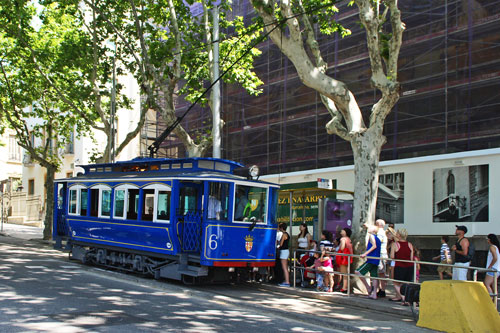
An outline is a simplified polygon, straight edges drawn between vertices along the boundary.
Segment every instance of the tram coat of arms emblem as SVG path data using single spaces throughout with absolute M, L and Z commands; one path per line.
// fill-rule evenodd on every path
M 247 252 L 250 252 L 253 246 L 253 240 L 254 238 L 252 236 L 248 235 L 245 238 L 245 248 Z

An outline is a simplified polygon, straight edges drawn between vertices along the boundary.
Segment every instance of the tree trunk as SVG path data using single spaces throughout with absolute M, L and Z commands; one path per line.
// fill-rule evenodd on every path
M 374 224 L 375 218 L 379 171 L 378 167 L 381 148 L 385 141 L 385 137 L 382 133 L 382 128 L 379 126 L 372 126 L 364 132 L 354 137 L 351 142 L 354 159 L 354 209 L 353 214 L 352 229 L 354 237 L 353 242 L 355 253 L 359 253 L 364 250 L 366 233 L 363 227 L 363 223 Z
M 52 233 L 54 200 L 54 182 L 55 174 L 57 167 L 52 165 L 46 166 L 47 172 L 47 177 L 45 185 L 46 192 L 45 205 L 45 214 L 43 236 L 43 240 L 50 240 L 52 237 Z

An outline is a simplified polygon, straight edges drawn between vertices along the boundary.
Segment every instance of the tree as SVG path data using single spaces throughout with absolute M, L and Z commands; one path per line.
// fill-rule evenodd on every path
M 29 154 L 31 158 L 47 170 L 46 186 L 44 239 L 50 239 L 52 232 L 54 177 L 60 163 L 59 152 L 71 139 L 75 129 L 88 130 L 85 119 L 73 113 L 71 108 L 59 98 L 59 93 L 43 73 L 56 73 L 49 78 L 61 89 L 69 89 L 73 82 L 72 79 L 80 73 L 66 63 L 67 52 L 71 47 L 71 42 L 79 39 L 80 34 L 70 16 L 48 11 L 44 14 L 45 23 L 37 30 L 33 28 L 32 20 L 37 9 L 27 4 L 11 9 L 2 5 L 0 14 L 4 30 L 0 31 L 0 50 L 2 55 L 0 59 L 0 109 L 2 116 L 2 124 L 15 130 L 18 142 Z M 28 38 L 30 42 L 30 48 L 25 47 Z M 38 56 L 33 58 L 35 48 Z
M 144 108 L 155 110 L 169 126 L 177 122 L 176 103 L 178 96 L 183 96 L 188 101 L 211 106 L 208 100 L 200 97 L 205 89 L 204 85 L 211 77 L 210 69 L 213 62 L 212 52 L 211 17 L 212 2 L 204 0 L 199 2 L 193 1 L 167 0 L 153 1 L 148 0 L 119 2 L 120 10 L 117 10 L 118 3 L 110 1 L 93 2 L 89 0 L 84 0 L 105 22 L 105 26 L 115 34 L 117 43 L 128 56 L 127 68 L 135 74 L 144 96 Z M 234 30 L 240 37 L 227 38 L 221 33 L 221 71 L 229 68 L 231 61 L 241 55 L 251 41 L 257 37 L 262 29 L 245 28 L 242 18 L 227 19 L 225 12 L 229 10 L 227 2 L 221 2 L 221 27 Z M 259 54 L 258 49 L 253 49 L 228 73 L 224 80 L 229 83 L 240 83 L 250 94 L 258 94 L 261 82 L 252 70 L 253 58 Z M 172 130 L 183 144 L 189 156 L 202 156 L 211 145 L 211 135 L 195 137 L 180 124 Z M 197 7 L 201 7 L 200 14 L 196 14 Z
M 327 74 L 327 64 L 322 56 L 315 33 L 314 24 L 318 26 L 320 32 L 326 34 L 337 32 L 344 36 L 350 32 L 335 21 L 333 15 L 338 10 L 331 2 L 323 0 L 283 0 L 278 3 L 272 0 L 252 0 L 253 5 L 269 29 L 277 25 L 283 25 L 270 34 L 271 39 L 293 63 L 302 82 L 319 93 L 323 103 L 333 118 L 326 125 L 326 129 L 329 134 L 335 134 L 350 142 L 354 158 L 354 171 L 355 175 L 354 196 L 353 231 L 360 236 L 363 223 L 374 224 L 378 183 L 378 166 L 381 149 L 386 140 L 383 134 L 384 121 L 399 98 L 399 85 L 397 78 L 399 53 L 402 42 L 402 35 L 405 28 L 398 5 L 397 0 L 357 0 L 351 1 L 358 7 L 360 22 L 365 29 L 369 58 L 372 72 L 371 83 L 381 94 L 380 98 L 372 107 L 367 126 L 355 97 L 344 82 L 338 80 Z

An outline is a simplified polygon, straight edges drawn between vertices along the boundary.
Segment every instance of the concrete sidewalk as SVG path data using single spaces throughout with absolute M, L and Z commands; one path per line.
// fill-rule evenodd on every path
M 43 228 L 35 227 L 31 226 L 14 224 L 10 223 L 4 223 L 0 228 L 0 235 L 21 239 L 28 240 L 43 240 Z

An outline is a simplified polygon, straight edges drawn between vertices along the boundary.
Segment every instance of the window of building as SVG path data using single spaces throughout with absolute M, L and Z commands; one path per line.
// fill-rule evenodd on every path
M 147 186 L 143 189 L 142 204 L 142 215 L 141 219 L 145 221 L 162 222 L 169 222 L 170 218 L 170 209 L 171 189 L 169 186 L 162 184 L 155 184 Z
M 262 222 L 261 223 L 265 221 L 265 217 L 267 204 L 267 189 L 265 188 L 256 187 L 241 185 L 236 185 L 235 194 L 235 204 L 234 221 Z
M 488 187 L 489 185 L 489 165 L 480 165 L 479 168 L 479 189 L 483 189 Z
M 21 148 L 18 144 L 15 135 L 10 135 L 9 138 L 9 160 L 13 161 L 17 161 L 20 162 L 21 160 Z
M 447 182 L 447 192 L 448 196 L 455 193 L 455 178 L 451 170 L 450 170 L 448 175 Z
M 29 179 L 28 182 L 28 195 L 34 195 L 35 191 L 35 180 L 33 179 Z
M 229 183 L 211 182 L 209 184 L 209 197 L 207 211 L 207 219 L 223 220 L 227 220 L 227 215 L 229 200 Z

